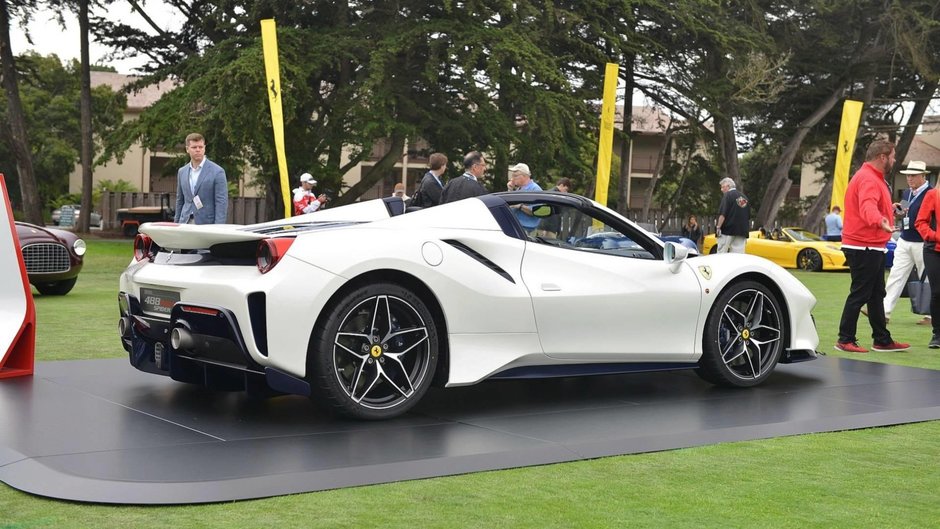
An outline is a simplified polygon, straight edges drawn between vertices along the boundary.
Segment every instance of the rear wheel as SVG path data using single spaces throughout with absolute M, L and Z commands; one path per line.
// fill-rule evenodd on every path
M 408 289 L 389 283 L 379 283 L 359 288 L 349 293 L 333 308 L 322 329 L 315 330 L 308 359 L 308 378 L 314 391 L 314 398 L 336 413 L 360 419 L 388 419 L 404 413 L 415 405 L 427 391 L 431 383 L 438 358 L 438 336 L 433 317 L 423 301 Z
M 745 387 L 757 385 L 768 377 L 776 365 L 786 343 L 787 335 L 780 302 L 765 286 L 753 281 L 744 281 L 730 286 L 719 295 L 706 321 L 702 358 L 696 371 L 703 379 L 719 385 Z
M 804 249 L 797 255 L 797 268 L 808 271 L 818 271 L 822 270 L 823 263 L 822 262 L 822 258 L 818 251 L 811 249 Z
M 34 283 L 34 285 L 41 295 L 64 295 L 70 292 L 76 283 L 77 281 L 77 277 L 57 282 L 38 283 Z

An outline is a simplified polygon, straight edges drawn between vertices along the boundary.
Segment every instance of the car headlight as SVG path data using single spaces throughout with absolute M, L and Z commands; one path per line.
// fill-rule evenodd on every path
M 82 239 L 78 239 L 73 242 L 72 248 L 75 254 L 79 256 L 83 256 L 86 251 L 86 243 Z

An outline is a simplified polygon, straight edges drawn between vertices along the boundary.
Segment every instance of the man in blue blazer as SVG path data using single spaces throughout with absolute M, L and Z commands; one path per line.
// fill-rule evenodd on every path
M 177 196 L 174 221 L 178 223 L 209 224 L 226 222 L 228 190 L 225 170 L 205 157 L 205 139 L 200 133 L 191 133 L 186 138 L 186 150 L 190 157 L 190 162 L 178 170 Z

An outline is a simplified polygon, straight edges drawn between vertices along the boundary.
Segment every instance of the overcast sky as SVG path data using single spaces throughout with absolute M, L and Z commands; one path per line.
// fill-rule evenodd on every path
M 27 28 L 34 44 L 29 44 L 22 29 L 15 23 L 10 27 L 12 52 L 16 55 L 32 50 L 43 55 L 56 54 L 61 60 L 78 59 L 80 52 L 80 43 L 77 18 L 73 16 L 66 20 L 66 29 L 62 29 L 49 12 L 41 11 L 36 14 Z M 144 59 L 113 61 L 106 61 L 105 57 L 110 50 L 91 39 L 89 51 L 91 62 L 113 66 L 120 73 L 133 73 L 134 69 L 145 63 Z M 126 3 L 116 2 L 108 10 L 108 18 L 122 21 L 142 29 L 147 28 L 140 16 L 132 11 Z M 167 27 L 173 18 L 172 11 L 158 8 L 163 3 L 158 0 L 152 0 L 146 3 L 147 11 L 157 24 Z

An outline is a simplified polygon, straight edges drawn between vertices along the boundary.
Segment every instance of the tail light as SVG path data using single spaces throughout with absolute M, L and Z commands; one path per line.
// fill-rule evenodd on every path
M 145 259 L 152 260 L 159 250 L 159 246 L 148 236 L 143 234 L 139 234 L 135 237 L 134 244 L 134 256 L 137 261 L 140 261 Z
M 294 238 L 269 238 L 260 241 L 257 251 L 257 267 L 262 274 L 269 272 L 281 260 L 295 240 Z

